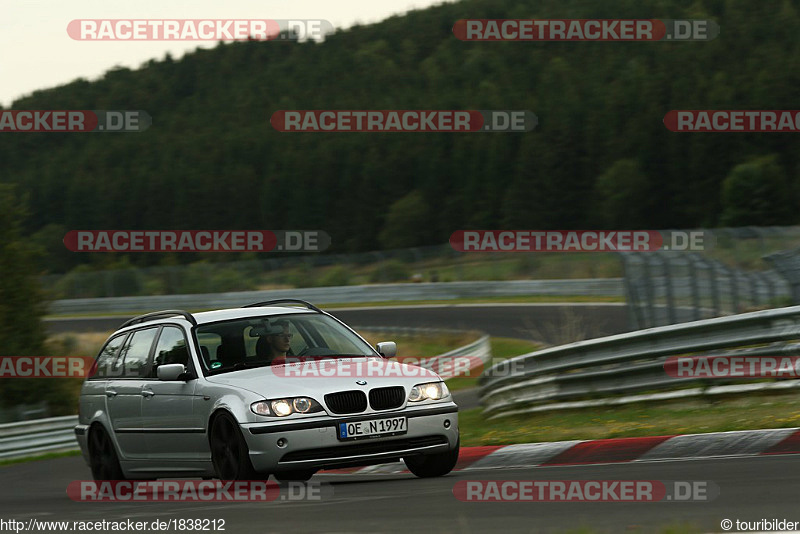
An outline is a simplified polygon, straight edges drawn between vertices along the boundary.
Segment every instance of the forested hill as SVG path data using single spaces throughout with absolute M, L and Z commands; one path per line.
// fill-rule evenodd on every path
M 637 0 L 598 2 L 583 0 L 467 0 L 340 32 L 321 43 L 252 42 L 224 44 L 177 59 L 152 60 L 137 70 L 113 69 L 97 82 L 78 81 L 15 101 L 13 109 L 145 109 L 153 118 L 153 126 L 139 134 L 0 134 L 0 181 L 18 183 L 30 197 L 29 233 L 60 237 L 69 229 L 248 229 L 319 228 L 332 235 L 332 253 L 445 242 L 452 231 L 468 227 L 558 229 L 600 227 L 654 228 L 797 223 L 799 134 L 671 133 L 661 121 L 671 109 L 800 109 L 800 0 Z M 459 18 L 713 18 L 721 27 L 720 37 L 709 43 L 462 42 L 453 36 L 452 26 Z M 278 133 L 268 123 L 273 112 L 280 109 L 529 109 L 539 116 L 535 131 L 522 134 L 462 133 Z

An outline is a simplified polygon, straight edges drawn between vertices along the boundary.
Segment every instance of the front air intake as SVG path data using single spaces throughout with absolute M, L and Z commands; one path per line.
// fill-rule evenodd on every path
M 363 391 L 357 390 L 338 392 L 325 395 L 324 398 L 326 404 L 330 411 L 336 414 L 350 414 L 364 412 L 367 408 L 367 398 Z
M 370 391 L 369 396 L 370 407 L 374 410 L 386 410 L 400 407 L 403 403 L 406 397 L 405 390 L 402 386 L 391 387 L 377 388 Z

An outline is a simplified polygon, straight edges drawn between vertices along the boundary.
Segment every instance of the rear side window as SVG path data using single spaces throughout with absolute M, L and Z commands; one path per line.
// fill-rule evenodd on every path
M 157 377 L 157 369 L 159 365 L 178 364 L 182 364 L 188 368 L 189 364 L 189 354 L 184 334 L 182 330 L 177 327 L 168 326 L 163 328 L 158 341 L 154 355 L 154 362 L 150 376 Z
M 96 360 L 95 370 L 91 378 L 95 378 L 100 379 L 115 376 L 113 372 L 115 361 L 119 353 L 119 350 L 126 338 L 126 334 L 121 334 L 110 339 L 102 349 Z
M 141 378 L 146 376 L 147 363 L 151 348 L 157 332 L 158 328 L 149 328 L 151 329 L 139 330 L 131 335 L 121 351 L 123 371 L 123 376 L 127 378 Z

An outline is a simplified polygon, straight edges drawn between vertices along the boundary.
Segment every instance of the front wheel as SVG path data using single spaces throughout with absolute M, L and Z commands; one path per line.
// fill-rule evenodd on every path
M 258 475 L 253 467 L 249 457 L 249 450 L 236 421 L 229 414 L 221 414 L 214 419 L 211 430 L 210 441 L 212 463 L 218 478 L 222 480 L 257 480 L 265 478 Z
M 443 476 L 452 471 L 458 460 L 460 445 L 460 436 L 454 449 L 441 453 L 411 457 L 403 459 L 409 471 L 418 477 L 423 478 Z

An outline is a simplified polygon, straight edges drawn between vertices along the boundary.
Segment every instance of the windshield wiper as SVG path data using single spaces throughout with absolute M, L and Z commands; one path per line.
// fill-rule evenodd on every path
M 256 368 L 266 366 L 270 363 L 261 363 L 241 362 L 237 362 L 232 368 L 233 371 Z

